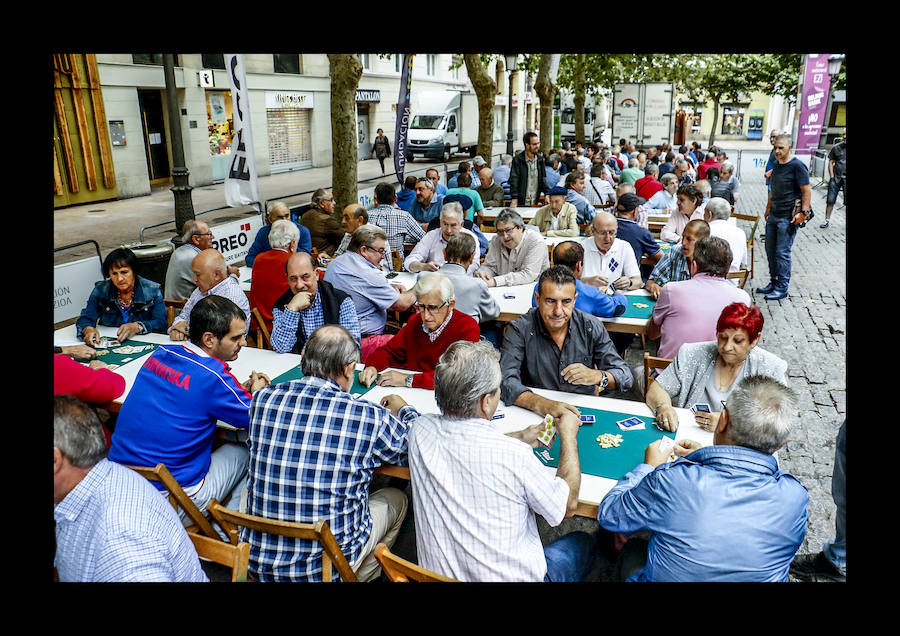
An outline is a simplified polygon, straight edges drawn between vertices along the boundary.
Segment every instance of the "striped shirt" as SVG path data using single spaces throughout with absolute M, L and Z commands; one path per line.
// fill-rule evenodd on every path
M 251 406 L 249 478 L 247 489 L 247 512 L 269 519 L 303 523 L 325 520 L 348 561 L 352 564 L 358 560 L 372 530 L 372 521 L 369 509 L 369 487 L 374 470 L 382 464 L 406 465 L 407 436 L 411 422 L 419 415 L 410 405 L 400 409 L 398 420 L 387 409 L 372 402 L 353 398 L 332 380 L 306 375 L 298 380 L 265 387 L 256 393 Z M 322 551 L 319 543 L 270 535 L 244 528 L 240 538 L 250 544 L 250 571 L 261 581 L 322 581 Z
M 679 246 L 675 246 L 664 254 L 660 261 L 656 264 L 647 280 L 652 280 L 661 286 L 668 282 L 677 281 L 689 280 L 691 277 L 689 266 L 687 260 Z
M 90 582 L 205 582 L 209 579 L 201 568 L 196 551 L 175 511 L 165 498 L 144 478 L 130 469 L 103 458 L 94 466 L 54 509 L 57 548 L 54 563 L 61 581 Z
M 212 295 L 222 296 L 231 300 L 240 307 L 246 316 L 245 335 L 248 331 L 250 326 L 250 308 L 247 296 L 237 279 L 231 275 L 227 277 L 205 293 L 196 288 L 186 302 L 181 312 L 173 321 L 172 325 L 168 329 L 166 333 L 170 333 L 172 328 L 181 321 L 189 324 L 189 320 L 191 312 L 196 303 L 207 296 Z

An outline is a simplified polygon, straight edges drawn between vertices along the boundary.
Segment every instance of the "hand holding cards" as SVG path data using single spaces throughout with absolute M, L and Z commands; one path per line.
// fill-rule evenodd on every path
M 557 433 L 557 429 L 552 416 L 553 415 L 547 414 L 544 419 L 544 428 L 538 435 L 538 440 L 547 447 L 551 446 Z

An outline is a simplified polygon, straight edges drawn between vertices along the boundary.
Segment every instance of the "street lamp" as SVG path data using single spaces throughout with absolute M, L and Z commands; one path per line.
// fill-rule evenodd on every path
M 189 171 L 185 164 L 181 126 L 181 116 L 178 107 L 174 69 L 175 65 L 175 54 L 163 54 L 164 73 L 171 139 L 172 156 L 174 165 L 171 172 L 174 186 L 170 189 L 174 194 L 176 235 L 173 241 L 176 247 L 181 246 L 181 229 L 186 221 L 195 219 L 191 193 L 192 188 L 189 184 Z
M 512 112 L 513 77 L 513 72 L 517 64 L 518 54 L 508 54 L 504 56 L 505 58 L 506 68 L 509 73 L 508 110 L 508 124 L 507 141 L 506 154 L 512 156 L 513 152 Z
M 832 79 L 839 73 L 842 62 L 845 56 L 842 54 L 837 55 L 833 55 L 829 57 L 828 66 L 828 73 Z
M 828 96 L 828 102 L 826 114 L 830 122 L 831 116 L 831 112 L 833 104 L 834 81 L 839 72 L 845 56 L 842 54 L 837 54 L 829 57 L 827 70 L 830 77 Z M 825 143 L 827 143 L 827 122 L 823 122 L 823 135 L 825 139 Z M 823 142 L 820 139 L 820 144 Z

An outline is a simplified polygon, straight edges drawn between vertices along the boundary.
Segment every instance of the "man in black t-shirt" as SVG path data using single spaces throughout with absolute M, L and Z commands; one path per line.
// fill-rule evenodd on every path
M 765 300 L 779 300 L 787 296 L 791 272 L 791 249 L 800 223 L 804 223 L 813 215 L 810 206 L 811 191 L 808 169 L 799 159 L 791 156 L 792 144 L 790 135 L 780 135 L 776 138 L 773 150 L 776 160 L 771 173 L 769 196 L 765 212 L 766 226 L 766 247 L 770 276 L 770 282 L 767 286 L 756 289 L 756 293 L 765 294 Z
M 846 129 L 844 128 L 842 140 L 831 148 L 828 155 L 828 169 L 830 178 L 829 180 L 826 201 L 825 221 L 819 226 L 824 229 L 830 227 L 830 218 L 837 196 L 839 190 L 843 192 L 843 202 L 846 206 Z

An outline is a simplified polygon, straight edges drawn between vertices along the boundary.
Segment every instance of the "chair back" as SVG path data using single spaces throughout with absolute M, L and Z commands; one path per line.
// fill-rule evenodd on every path
M 650 379 L 650 369 L 665 369 L 674 360 L 660 357 L 650 356 L 648 352 L 644 352 L 643 365 L 644 393 L 644 399 L 646 402 Z
M 245 542 L 240 542 L 236 545 L 207 537 L 191 532 L 187 533 L 193 543 L 199 557 L 205 558 L 211 561 L 231 568 L 232 574 L 231 582 L 247 582 L 247 576 L 249 557 L 249 544 Z
M 176 511 L 180 507 L 194 524 L 188 527 L 188 531 L 194 531 L 198 530 L 207 537 L 220 541 L 222 540 L 220 536 L 203 513 L 184 491 L 162 462 L 153 467 L 126 466 L 150 481 L 162 483 L 168 492 L 168 500 Z
M 392 553 L 384 543 L 378 543 L 373 551 L 374 555 L 391 582 L 407 582 L 411 580 L 419 582 L 459 582 L 456 580 L 418 566 Z
M 727 279 L 740 279 L 738 286 L 739 288 L 744 289 L 745 285 L 751 271 L 747 269 L 742 269 L 734 272 L 729 272 L 725 275 Z
M 313 524 L 279 521 L 239 512 L 225 507 L 214 499 L 209 502 L 208 508 L 212 516 L 227 533 L 232 544 L 238 545 L 238 527 L 244 527 L 265 533 L 293 538 L 317 541 L 322 547 L 323 582 L 332 582 L 332 567 L 336 568 L 343 582 L 356 582 L 357 578 L 325 520 L 320 520 Z
M 753 277 L 754 267 L 755 243 L 755 234 L 758 226 L 761 219 L 761 215 L 752 215 L 740 213 L 732 213 L 732 217 L 736 219 L 751 222 L 752 225 L 748 233 L 747 248 L 750 253 L 750 277 Z
M 391 250 L 391 258 L 394 271 L 398 272 L 402 271 L 403 260 L 399 253 L 397 249 L 393 248 Z
M 257 306 L 251 309 L 251 314 L 255 317 L 257 328 L 257 340 L 256 347 L 258 348 L 272 350 L 271 338 L 269 330 L 266 327 L 265 322 Z
M 181 311 L 186 303 L 186 299 L 182 300 L 164 299 L 164 305 L 166 309 L 168 326 L 171 326 L 175 318 Z

